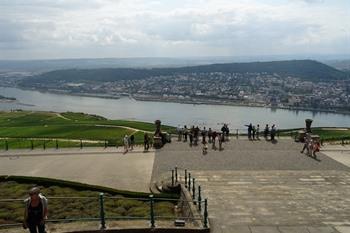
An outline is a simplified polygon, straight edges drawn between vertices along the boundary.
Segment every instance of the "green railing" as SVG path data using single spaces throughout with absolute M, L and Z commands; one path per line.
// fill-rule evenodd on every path
M 87 216 L 58 218 L 50 219 L 50 218 L 45 222 L 54 223 L 58 223 L 90 221 L 95 221 L 100 223 L 100 229 L 105 229 L 108 221 L 117 220 L 144 220 L 149 222 L 150 228 L 156 228 L 158 220 L 184 220 L 185 222 L 192 221 L 202 221 L 207 228 L 208 223 L 207 218 L 207 200 L 199 202 L 204 204 L 205 208 L 204 214 L 205 218 L 200 217 L 176 216 L 175 212 L 173 216 L 158 215 L 155 207 L 155 203 L 162 202 L 169 202 L 178 203 L 180 199 L 166 198 L 155 198 L 152 194 L 147 198 L 132 198 L 116 196 L 112 196 L 104 195 L 104 193 L 100 193 L 98 197 L 71 197 L 67 196 L 57 197 L 48 197 L 49 203 L 53 201 L 71 200 L 83 200 L 91 202 L 95 202 L 99 207 L 99 213 L 97 213 L 93 216 Z M 106 201 L 112 200 L 120 200 L 124 201 L 131 200 L 135 200 L 143 202 L 148 204 L 148 214 L 143 216 L 118 216 L 111 214 L 107 214 L 108 210 L 114 207 L 106 206 Z M 19 227 L 23 224 L 18 222 L 16 223 L 0 224 L 0 228 Z M 0 203 L 23 202 L 23 199 L 0 199 Z M 193 200 L 182 200 L 180 201 L 189 204 Z M 49 214 L 50 212 L 50 205 L 49 207 Z

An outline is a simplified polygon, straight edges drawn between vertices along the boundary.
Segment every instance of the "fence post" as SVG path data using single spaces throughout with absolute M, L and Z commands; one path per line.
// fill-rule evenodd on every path
M 46 150 L 46 140 L 44 140 L 43 143 L 43 149 Z
M 191 173 L 189 173 L 188 176 L 188 190 L 190 193 L 191 189 Z
M 101 223 L 100 229 L 104 229 L 106 228 L 105 221 L 104 203 L 104 193 L 100 193 L 99 197 L 100 211 L 100 225 Z
M 198 189 L 198 209 L 200 213 L 201 211 L 201 200 L 202 202 L 201 193 L 201 187 L 199 184 Z
M 34 149 L 33 140 L 31 140 L 31 150 L 33 150 Z
M 187 188 L 187 169 L 185 169 L 185 188 Z
M 174 186 L 174 170 L 170 171 L 172 172 L 172 177 L 171 178 L 172 182 L 172 186 Z
M 82 139 L 80 139 L 80 149 L 83 149 L 83 146 Z
M 193 182 L 192 187 L 192 197 L 194 204 L 196 204 L 195 195 L 195 189 L 196 191 L 195 186 L 195 178 L 193 178 L 192 184 Z
M 7 152 L 9 148 L 8 144 L 8 141 L 6 139 L 5 142 L 5 149 Z
M 151 195 L 149 196 L 150 200 L 150 220 L 151 228 L 155 228 L 155 223 L 154 208 L 154 204 L 153 195 Z
M 207 202 L 207 199 L 205 199 L 204 202 L 204 227 L 207 228 L 208 228 L 208 213 L 207 204 L 208 206 Z
M 56 151 L 59 147 L 58 144 L 58 140 L 56 138 Z
M 175 170 L 175 181 L 177 184 L 178 180 L 178 170 L 176 165 Z

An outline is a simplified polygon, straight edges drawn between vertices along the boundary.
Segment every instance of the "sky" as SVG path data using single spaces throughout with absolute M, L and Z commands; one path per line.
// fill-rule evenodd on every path
M 350 54 L 350 0 L 344 0 L 54 0 L 0 0 L 0 59 L 46 59 L 69 58 L 136 57 L 190 57 L 213 56 L 252 56 L 271 55 Z

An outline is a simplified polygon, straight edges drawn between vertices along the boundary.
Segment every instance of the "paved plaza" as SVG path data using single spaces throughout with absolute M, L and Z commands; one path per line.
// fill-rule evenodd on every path
M 95 148 L 89 149 L 67 149 L 56 151 L 57 150 L 13 151 L 4 152 L 0 153 L 0 175 L 18 175 L 44 177 L 55 178 L 97 185 L 111 187 L 117 189 L 144 192 L 149 192 L 149 182 L 151 178 L 154 156 L 154 152 L 143 153 L 142 150 L 138 149 L 131 153 L 123 154 L 120 149 L 110 148 L 107 149 Z
M 282 139 L 275 143 L 267 141 L 249 141 L 243 138 L 233 139 L 223 144 L 224 150 L 220 151 L 209 148 L 208 153 L 203 155 L 201 146 L 191 147 L 186 143 L 174 141 L 159 150 L 143 153 L 141 148 L 136 148 L 134 152 L 126 154 L 122 153 L 121 149 L 109 148 L 105 149 L 101 148 L 71 149 L 54 150 L 14 151 L 0 152 L 0 175 L 17 175 L 40 176 L 64 179 L 128 190 L 149 192 L 149 183 L 170 176 L 170 170 L 177 166 L 180 172 L 184 169 L 188 169 L 202 188 L 204 196 L 208 198 L 211 229 L 213 233 L 350 233 L 350 149 L 346 147 L 334 146 L 325 148 L 324 153 L 319 153 L 316 160 L 300 153 L 301 145 L 289 139 Z
M 350 168 L 345 165 L 349 158 L 343 152 L 334 159 L 319 152 L 317 160 L 300 153 L 302 145 L 288 139 L 282 139 L 275 144 L 265 141 L 250 141 L 242 139 L 234 139 L 224 145 L 224 151 L 214 151 L 210 149 L 206 155 L 202 154 L 201 147 L 189 147 L 186 143 L 176 142 L 168 145 L 163 149 L 156 152 L 152 180 L 165 176 L 175 165 L 182 169 L 187 168 L 196 179 L 196 183 L 201 185 L 204 196 L 208 198 L 211 228 L 213 233 L 324 233 L 338 232 L 345 233 L 350 232 Z M 335 154 L 339 152 L 331 151 Z

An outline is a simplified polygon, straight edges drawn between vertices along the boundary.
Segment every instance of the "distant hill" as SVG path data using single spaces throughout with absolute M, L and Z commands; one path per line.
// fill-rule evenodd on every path
M 19 84 L 25 86 L 35 86 L 36 83 L 55 82 L 63 81 L 70 82 L 83 82 L 90 81 L 103 82 L 123 80 L 143 79 L 148 78 L 153 76 L 192 73 L 208 73 L 213 72 L 236 73 L 260 73 L 264 72 L 272 74 L 275 73 L 285 76 L 292 76 L 301 78 L 305 80 L 314 81 L 327 81 L 345 79 L 349 78 L 348 74 L 329 66 L 319 62 L 311 60 L 293 60 L 289 61 L 256 62 L 242 63 L 231 63 L 193 66 L 174 68 L 153 68 L 149 69 L 123 68 L 80 69 L 72 69 L 51 71 L 25 79 Z

